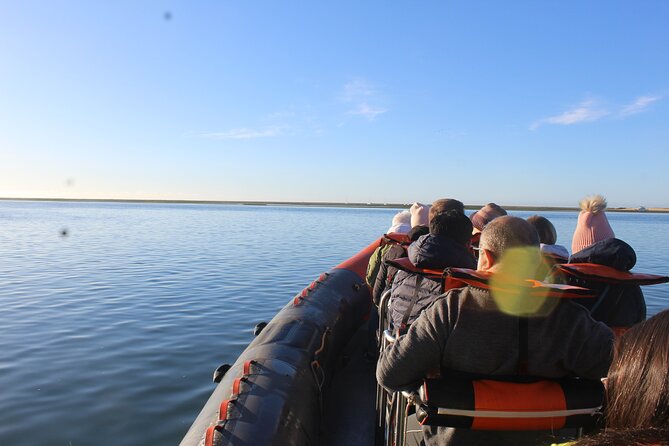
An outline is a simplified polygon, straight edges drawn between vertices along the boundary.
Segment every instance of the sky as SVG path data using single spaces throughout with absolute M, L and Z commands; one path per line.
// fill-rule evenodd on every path
M 345 1 L 64 1 L 0 0 L 0 197 L 296 201 L 406 203 L 452 197 L 469 204 L 574 206 L 587 194 L 602 193 L 611 206 L 669 207 L 669 3 L 661 0 L 627 1 Z

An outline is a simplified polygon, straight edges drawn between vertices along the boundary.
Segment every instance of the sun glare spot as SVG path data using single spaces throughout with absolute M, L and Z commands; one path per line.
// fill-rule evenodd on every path
M 511 248 L 500 258 L 500 268 L 492 277 L 490 282 L 492 295 L 499 309 L 503 312 L 510 315 L 531 317 L 544 315 L 552 309 L 554 299 L 548 299 L 547 292 L 539 287 L 532 287 L 532 283 L 527 279 L 535 279 L 540 265 L 540 254 L 538 248 Z

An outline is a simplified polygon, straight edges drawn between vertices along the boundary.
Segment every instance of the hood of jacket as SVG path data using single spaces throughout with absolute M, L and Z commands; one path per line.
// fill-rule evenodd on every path
M 572 255 L 569 259 L 569 263 L 593 263 L 612 267 L 619 270 L 628 271 L 632 269 L 636 262 L 636 253 L 630 245 L 621 240 L 614 238 L 609 238 L 600 241 Z
M 476 260 L 466 247 L 449 237 L 429 234 L 420 237 L 408 247 L 408 259 L 417 267 L 421 268 L 438 269 L 443 269 L 447 267 L 455 267 L 475 269 L 477 265 Z
M 569 253 L 565 246 L 555 244 L 551 245 L 540 243 L 540 251 L 543 253 L 552 255 L 567 259 L 569 258 Z

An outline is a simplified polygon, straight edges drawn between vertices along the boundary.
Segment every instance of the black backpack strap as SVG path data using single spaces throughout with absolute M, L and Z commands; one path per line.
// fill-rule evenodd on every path
M 517 375 L 528 375 L 529 349 L 529 317 L 518 316 L 518 325 L 519 333 L 518 342 L 519 354 L 517 368 Z

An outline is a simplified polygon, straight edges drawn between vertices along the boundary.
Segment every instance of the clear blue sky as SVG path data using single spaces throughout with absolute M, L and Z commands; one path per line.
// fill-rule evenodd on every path
M 0 197 L 30 197 L 387 202 L 429 201 L 441 197 L 456 197 L 467 203 L 575 205 L 584 195 L 602 193 L 612 206 L 669 206 L 669 1 L 485 1 L 328 1 L 30 1 L 0 2 Z

